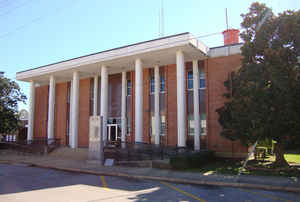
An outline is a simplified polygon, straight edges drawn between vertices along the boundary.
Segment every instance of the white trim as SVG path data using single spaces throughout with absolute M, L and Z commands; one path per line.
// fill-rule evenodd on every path
M 242 44 L 235 44 L 233 45 L 225 46 L 213 48 L 210 49 L 208 53 L 209 57 L 213 58 L 218 57 L 233 55 L 237 54 L 241 54 L 241 47 L 244 45 Z
M 99 53 L 81 57 L 70 60 L 48 65 L 46 66 L 18 73 L 16 75 L 16 80 L 26 80 L 30 78 L 65 70 L 71 70 L 83 65 L 98 63 L 102 63 L 120 58 L 138 55 L 155 51 L 177 47 L 191 45 L 197 49 L 206 56 L 208 48 L 201 42 L 196 39 L 189 32 L 184 34 L 167 37 L 160 39 L 140 43 L 133 45 L 105 51 Z

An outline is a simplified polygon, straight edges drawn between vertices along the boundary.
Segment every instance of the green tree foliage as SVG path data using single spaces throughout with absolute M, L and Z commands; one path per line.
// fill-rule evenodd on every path
M 0 76 L 0 134 L 7 134 L 15 132 L 19 127 L 18 105 L 18 102 L 22 102 L 25 103 L 26 97 L 21 91 L 19 85 L 15 82 L 3 76 Z
M 285 144 L 293 142 L 300 138 L 300 76 L 299 72 L 300 64 L 300 11 L 286 11 L 275 16 L 269 8 L 265 4 L 253 3 L 249 9 L 248 14 L 242 14 L 243 21 L 240 26 L 244 27 L 240 37 L 244 40 L 242 51 L 243 60 L 241 68 L 237 71 L 232 73 L 229 78 L 224 84 L 228 91 L 224 96 L 229 99 L 223 107 L 218 109 L 219 119 L 219 123 L 223 126 L 222 135 L 232 140 L 239 140 L 247 145 L 253 144 L 257 139 L 272 139 L 278 141 L 275 149 L 276 159 L 275 164 L 279 166 L 288 165 L 283 156 Z

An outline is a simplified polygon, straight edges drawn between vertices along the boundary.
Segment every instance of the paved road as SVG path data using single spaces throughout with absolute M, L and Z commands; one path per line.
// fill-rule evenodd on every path
M 245 202 L 260 201 L 300 201 L 300 195 L 294 193 L 265 191 L 261 190 L 231 188 L 227 187 L 201 186 L 178 184 L 173 184 L 164 182 L 141 180 L 135 180 L 124 178 L 105 176 L 100 176 L 72 173 L 26 166 L 21 164 L 10 165 L 4 164 L 0 164 L 0 201 L 31 201 L 41 201 L 45 202 L 50 201 L 63 201 L 61 202 L 74 201 L 96 202 L 103 201 L 161 201 L 174 202 L 181 201 L 225 201 L 236 202 L 241 201 Z

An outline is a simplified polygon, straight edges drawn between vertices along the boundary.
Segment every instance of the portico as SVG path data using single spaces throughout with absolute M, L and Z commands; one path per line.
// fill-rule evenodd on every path
M 176 91 L 177 96 L 176 100 L 177 118 L 177 146 L 182 147 L 186 146 L 187 131 L 186 94 L 186 76 L 185 63 L 188 61 L 198 61 L 207 58 L 207 47 L 188 33 L 181 34 L 157 39 L 97 53 L 21 72 L 17 73 L 17 79 L 30 82 L 31 86 L 30 91 L 30 99 L 28 140 L 34 139 L 34 122 L 35 116 L 34 105 L 36 99 L 35 94 L 36 85 L 40 86 L 49 85 L 48 98 L 47 138 L 51 139 L 55 137 L 55 113 L 60 113 L 55 111 L 56 105 L 56 85 L 60 83 L 69 83 L 68 97 L 69 101 L 67 127 L 69 145 L 73 148 L 77 148 L 79 140 L 83 136 L 79 128 L 81 114 L 85 112 L 79 108 L 83 99 L 81 81 L 85 79 L 91 78 L 90 86 L 91 90 L 91 107 L 89 116 L 95 115 L 99 115 L 103 117 L 103 137 L 104 141 L 112 137 L 111 131 L 116 130 L 117 137 L 123 142 L 129 141 L 130 133 L 134 138 L 134 142 L 139 143 L 145 142 L 145 133 L 149 133 L 145 127 L 149 125 L 145 120 L 145 112 L 147 115 L 149 109 L 145 109 L 145 102 L 148 103 L 150 99 L 148 90 L 144 87 L 148 85 L 149 79 L 144 77 L 150 74 L 144 73 L 153 69 L 154 73 L 154 118 L 153 127 L 154 139 L 153 143 L 158 145 L 161 144 L 162 122 L 165 117 L 161 117 L 162 100 L 161 93 L 161 72 L 167 65 L 176 64 L 176 89 L 171 89 Z M 199 146 L 200 134 L 200 124 L 199 117 L 195 116 L 195 126 L 196 130 L 195 141 Z M 119 77 L 113 81 L 110 81 L 110 76 Z M 197 70 L 197 62 L 192 63 Z M 117 89 L 113 93 L 111 88 Z M 200 103 L 196 100 L 195 104 Z M 147 118 L 150 119 L 149 114 Z

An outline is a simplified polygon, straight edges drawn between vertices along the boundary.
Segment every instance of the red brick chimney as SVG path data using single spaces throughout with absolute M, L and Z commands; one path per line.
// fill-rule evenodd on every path
M 232 44 L 239 43 L 239 30 L 237 29 L 228 29 L 222 32 L 222 33 L 224 37 L 224 45 L 228 45 Z

